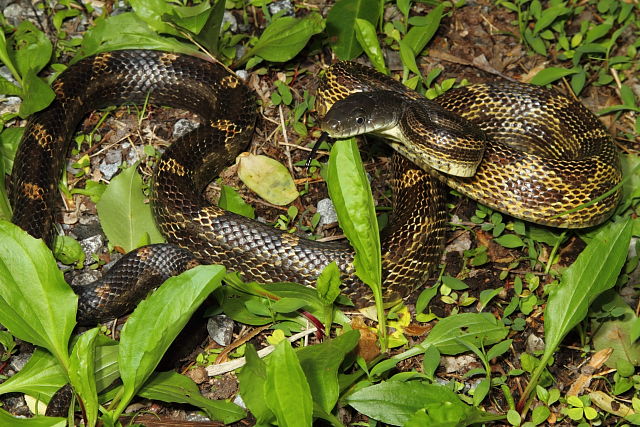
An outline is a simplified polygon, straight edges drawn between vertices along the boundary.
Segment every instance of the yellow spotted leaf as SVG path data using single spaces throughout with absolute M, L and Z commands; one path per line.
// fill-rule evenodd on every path
M 261 155 L 255 155 L 248 153 L 242 153 L 237 157 L 236 162 L 238 166 L 237 174 L 243 183 L 262 198 L 270 203 L 277 205 L 285 205 L 290 203 L 297 198 L 299 194 L 292 177 L 287 168 L 277 161 L 268 157 Z

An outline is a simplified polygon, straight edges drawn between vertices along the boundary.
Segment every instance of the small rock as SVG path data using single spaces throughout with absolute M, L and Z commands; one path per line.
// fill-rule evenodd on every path
M 244 409 L 247 409 L 245 404 L 243 400 L 239 394 L 234 398 L 233 403 L 239 406 Z
M 98 234 L 84 239 L 79 242 L 85 254 L 85 259 L 90 261 L 92 254 L 98 254 L 104 245 L 104 240 L 102 234 Z
M 526 343 L 526 352 L 532 354 L 544 351 L 545 347 L 545 344 L 543 339 L 539 337 L 534 334 L 530 334 L 527 338 Z
M 238 24 L 236 19 L 234 15 L 229 11 L 225 10 L 222 21 L 221 30 L 223 30 L 226 28 L 233 32 L 236 32 L 238 28 Z
M 13 370 L 17 372 L 21 370 L 24 367 L 31 357 L 33 353 L 31 352 L 22 352 L 22 350 L 19 354 L 15 355 L 10 358 L 9 367 Z
M 225 315 L 217 315 L 208 319 L 207 326 L 207 330 L 210 337 L 217 343 L 222 346 L 226 346 L 230 344 L 233 336 L 234 321 L 229 317 Z
M 321 199 L 317 204 L 317 212 L 320 216 L 319 226 L 334 223 L 338 221 L 337 213 L 332 202 L 329 198 Z
M 463 232 L 445 248 L 444 253 L 457 252 L 462 253 L 465 251 L 470 249 L 472 244 L 470 234 L 469 232 Z
M 249 77 L 249 74 L 247 70 L 236 70 L 235 72 L 238 77 L 244 81 L 247 81 Z
M 447 373 L 463 373 L 468 371 L 473 368 L 477 367 L 478 363 L 474 356 L 466 355 L 455 357 L 447 356 L 442 358 L 442 365 Z
M 211 423 L 211 419 L 199 412 L 194 411 L 192 412 L 186 412 L 185 415 L 185 421 L 197 423 Z
M 174 138 L 179 138 L 185 135 L 198 127 L 198 124 L 191 121 L 187 119 L 180 119 L 174 124 L 173 131 Z
M 282 11 L 285 11 L 280 16 L 292 16 L 294 13 L 293 6 L 290 0 L 278 0 L 269 4 L 268 8 L 270 13 L 274 15 Z
M 118 172 L 119 168 L 119 162 L 118 164 L 114 163 L 107 163 L 103 162 L 99 165 L 99 169 L 102 174 L 106 180 L 111 180 L 112 177 Z
M 27 19 L 32 20 L 36 19 L 36 15 L 33 8 L 28 5 L 28 3 L 24 4 L 24 5 L 18 2 L 11 4 L 4 8 L 3 13 L 4 17 L 6 18 L 10 25 L 17 26 L 22 21 Z

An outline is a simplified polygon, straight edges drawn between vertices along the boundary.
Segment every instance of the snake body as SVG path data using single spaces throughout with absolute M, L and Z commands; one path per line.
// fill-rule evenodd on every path
M 187 109 L 198 114 L 204 123 L 193 132 L 175 141 L 164 153 L 156 166 L 151 195 L 156 221 L 170 244 L 146 246 L 129 254 L 113 266 L 103 280 L 74 290 L 80 295 L 80 319 L 85 322 L 108 319 L 128 311 L 153 287 L 164 279 L 198 263 L 219 263 L 249 279 L 262 282 L 291 281 L 313 286 L 318 275 L 327 264 L 335 260 L 343 273 L 347 293 L 358 305 L 370 301 L 369 289 L 356 278 L 353 269 L 353 250 L 346 245 L 307 240 L 210 205 L 202 196 L 204 186 L 247 145 L 257 116 L 255 95 L 238 77 L 222 65 L 193 56 L 144 50 L 124 50 L 102 53 L 77 62 L 61 74 L 52 85 L 57 97 L 51 106 L 30 118 L 14 162 L 11 191 L 13 222 L 50 245 L 54 234 L 56 187 L 72 135 L 81 118 L 91 110 L 114 104 L 150 102 Z M 537 140 L 539 131 L 554 128 L 536 121 L 537 128 L 517 126 L 517 111 L 508 106 L 509 98 L 522 96 L 527 90 L 513 89 L 504 94 L 491 92 L 488 86 L 475 86 L 438 99 L 440 104 L 423 112 L 446 125 L 458 143 L 487 138 L 499 141 L 489 144 L 475 176 L 466 179 L 441 174 L 439 179 L 459 189 L 469 185 L 476 194 L 495 192 L 479 199 L 488 204 L 491 198 L 504 202 L 504 189 L 528 177 L 505 176 L 506 170 L 517 169 L 522 158 L 550 154 L 558 161 L 551 171 L 556 174 L 564 164 L 574 167 L 573 157 L 588 153 L 610 168 L 597 169 L 581 166 L 590 176 L 567 173 L 568 181 L 559 184 L 552 175 L 536 174 L 534 187 L 546 188 L 541 196 L 528 197 L 553 202 L 562 209 L 574 207 L 560 196 L 562 186 L 579 189 L 574 202 L 590 200 L 615 186 L 620 174 L 612 142 L 595 117 L 576 102 L 566 114 L 577 115 L 575 142 L 586 141 L 587 147 L 554 147 L 551 143 L 534 145 L 531 155 L 522 150 L 525 140 Z M 394 220 L 383 236 L 383 264 L 387 297 L 402 296 L 427 280 L 431 266 L 441 252 L 446 220 L 444 208 L 446 190 L 426 171 L 400 156 L 393 159 Z M 354 92 L 388 90 L 413 100 L 421 97 L 400 84 L 365 67 L 350 63 L 341 63 L 329 69 L 317 95 L 321 114 Z M 606 219 L 619 196 L 616 192 L 593 205 L 589 213 L 564 217 L 555 225 L 591 225 Z M 540 102 L 567 104 L 567 98 L 543 90 Z M 589 192 L 580 187 L 586 180 L 601 179 Z M 409 127 L 422 135 L 426 120 Z M 502 121 L 507 114 L 509 126 L 498 128 L 495 121 Z M 544 169 L 546 165 L 532 162 L 530 167 Z M 495 166 L 483 166 L 488 159 L 496 162 Z M 579 135 L 598 135 L 595 141 Z M 518 197 L 505 203 L 520 204 Z M 579 224 L 573 219 L 588 216 Z M 561 107 L 550 107 L 553 114 Z M 496 183 L 505 178 L 509 184 Z

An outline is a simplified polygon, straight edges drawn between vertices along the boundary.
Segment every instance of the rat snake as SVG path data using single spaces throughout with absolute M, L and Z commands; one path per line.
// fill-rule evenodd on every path
M 79 294 L 79 321 L 86 323 L 109 319 L 131 310 L 150 288 L 197 263 L 217 263 L 260 282 L 290 281 L 313 286 L 320 271 L 331 261 L 337 262 L 344 276 L 346 292 L 358 305 L 370 301 L 370 291 L 353 273 L 353 250 L 346 245 L 304 239 L 210 205 L 201 195 L 206 184 L 248 144 L 257 117 L 256 96 L 238 77 L 221 64 L 193 56 L 148 50 L 124 50 L 97 54 L 73 64 L 52 83 L 57 98 L 48 108 L 30 117 L 15 158 L 11 189 L 14 223 L 51 246 L 53 240 L 58 182 L 75 127 L 89 111 L 115 104 L 147 102 L 186 109 L 197 113 L 203 122 L 197 129 L 175 141 L 163 154 L 157 164 L 151 190 L 154 216 L 169 244 L 144 246 L 120 259 L 100 281 L 73 289 Z M 556 226 L 581 227 L 600 223 L 610 215 L 621 193 L 612 190 L 620 180 L 620 167 L 613 141 L 595 116 L 579 103 L 550 90 L 513 83 L 476 85 L 449 91 L 432 103 L 394 80 L 356 63 L 342 62 L 328 69 L 318 89 L 317 111 L 323 114 L 356 92 L 371 92 L 370 102 L 344 111 L 337 121 L 344 124 L 352 118 L 357 126 L 366 117 L 375 119 L 375 131 L 392 139 L 391 144 L 402 155 L 393 158 L 394 218 L 383 234 L 386 297 L 402 296 L 428 279 L 430 265 L 439 258 L 446 224 L 445 203 L 446 190 L 431 175 L 462 192 L 514 216 Z M 436 154 L 434 158 L 457 157 L 464 166 L 449 166 L 443 161 L 422 161 L 421 147 L 427 139 L 439 142 L 441 148 L 423 148 Z M 373 104 L 398 117 L 380 128 L 378 111 L 366 111 Z M 562 212 L 599 197 L 603 198 L 584 209 L 556 218 Z M 323 122 L 324 129 L 337 133 L 335 113 Z M 413 162 L 423 166 L 425 162 L 450 174 L 419 168 Z M 451 173 L 468 174 L 477 167 L 475 176 L 455 178 Z

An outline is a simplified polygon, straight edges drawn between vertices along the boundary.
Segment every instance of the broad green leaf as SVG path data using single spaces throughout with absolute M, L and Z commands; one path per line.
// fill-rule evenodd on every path
M 159 243 L 164 241 L 155 223 L 150 204 L 145 202 L 145 197 L 142 190 L 142 180 L 135 165 L 120 172 L 117 176 L 113 178 L 96 206 L 102 227 L 109 241 L 110 246 L 119 246 L 127 252 L 137 248 L 140 241 L 148 234 L 150 238 L 150 243 Z
M 12 83 L 4 77 L 0 76 L 0 92 L 6 96 L 22 96 L 23 90 L 19 87 Z
M 506 248 L 516 248 L 524 246 L 524 243 L 520 237 L 514 234 L 504 234 L 494 239 L 495 242 Z
M 544 323 L 546 347 L 542 360 L 547 360 L 556 350 L 565 335 L 579 323 L 586 315 L 589 306 L 599 294 L 615 285 L 618 276 L 626 258 L 632 231 L 632 221 L 628 219 L 615 223 L 609 223 L 602 227 L 572 265 L 563 271 L 560 284 L 552 288 L 549 294 L 544 314 Z
M 318 295 L 325 304 L 333 304 L 333 303 L 340 293 L 340 286 L 341 282 L 340 271 L 334 260 L 326 266 L 318 277 L 316 285 L 316 288 Z
M 47 403 L 56 391 L 68 382 L 67 378 L 64 371 L 54 356 L 45 350 L 40 349 L 36 349 L 29 360 L 21 370 L 0 385 L 0 394 L 12 393 L 19 392 L 27 394 Z
M 292 177 L 289 171 L 286 167 L 276 160 L 263 155 L 255 155 L 248 153 L 243 153 L 236 158 L 238 176 L 243 183 L 262 198 L 270 203 L 281 206 L 289 204 L 296 199 L 299 195 Z
M 534 34 L 537 34 L 552 24 L 557 18 L 570 12 L 571 12 L 571 9 L 566 7 L 563 5 L 556 5 L 543 10 L 541 16 L 536 22 L 533 31 Z
M 276 312 L 283 313 L 289 313 L 294 312 L 300 309 L 306 305 L 306 301 L 304 299 L 296 298 L 283 298 L 271 304 L 271 309 Z
M 14 62 L 18 70 L 23 77 L 30 71 L 36 74 L 42 70 L 48 63 L 51 58 L 53 50 L 52 44 L 46 34 L 37 28 L 34 24 L 27 20 L 23 20 L 20 24 L 14 36 L 16 46 L 16 50 L 12 52 Z
M 77 297 L 65 281 L 50 251 L 43 242 L 32 237 L 18 227 L 6 221 L 0 221 L 0 289 L 0 321 L 14 336 L 47 349 L 54 355 L 64 367 L 68 368 L 69 356 L 67 347 L 71 333 L 75 325 L 75 317 L 77 305 Z
M 22 427 L 22 426 L 29 427 L 64 427 L 68 424 L 66 418 L 54 417 L 49 417 L 38 415 L 31 418 L 21 418 L 15 417 L 3 409 L 0 409 L 0 425 Z
M 283 340 L 277 346 L 268 359 L 266 369 L 266 380 L 263 391 L 264 399 L 276 418 L 279 426 L 285 427 L 312 426 L 313 404 L 311 390 L 295 352 L 288 340 Z
M 10 174 L 12 170 L 14 158 L 21 139 L 24 132 L 24 128 L 13 127 L 4 129 L 0 135 L 0 154 L 2 158 L 2 162 L 4 165 L 4 170 L 6 174 Z
M 509 329 L 500 322 L 492 315 L 488 313 L 460 313 L 442 319 L 434 326 L 427 337 L 420 345 L 416 346 L 405 352 L 393 357 L 403 360 L 407 358 L 421 353 L 429 346 L 433 345 L 443 354 L 448 354 L 452 355 L 467 351 L 467 347 L 459 343 L 459 340 L 467 341 L 477 346 L 483 345 L 486 346 L 502 341 L 507 334 Z
M 311 389 L 313 399 L 321 408 L 327 412 L 331 412 L 335 405 L 339 395 L 338 370 L 346 355 L 354 349 L 358 342 L 360 336 L 358 331 L 351 330 L 333 339 L 325 341 L 323 343 L 302 348 L 296 352 L 299 361 Z
M 613 349 L 613 353 L 608 358 L 605 363 L 609 367 L 616 369 L 620 360 L 625 361 L 632 365 L 636 366 L 640 365 L 640 344 L 633 336 L 633 326 L 638 323 L 638 318 L 635 314 L 634 310 L 628 305 L 620 295 L 609 291 L 601 296 L 590 309 L 597 312 L 605 302 L 610 308 L 615 307 L 621 315 L 612 320 L 596 319 L 592 320 L 592 330 L 595 331 L 592 337 L 594 348 L 598 350 L 609 348 Z
M 385 64 L 384 56 L 378 40 L 376 30 L 373 24 L 366 19 L 356 18 L 355 23 L 355 30 L 356 38 L 360 45 L 362 47 L 369 58 L 375 69 L 384 74 L 389 74 L 389 73 Z
M 218 206 L 224 209 L 252 219 L 255 218 L 254 208 L 243 200 L 242 198 L 234 188 L 223 184 L 221 187 L 221 191 L 220 198 L 218 202 Z
M 76 264 L 78 268 L 82 268 L 86 256 L 79 242 L 70 236 L 62 235 L 56 235 L 54 241 L 54 257 L 66 265 Z
M 25 118 L 36 112 L 41 110 L 48 106 L 52 102 L 55 97 L 55 94 L 48 84 L 43 80 L 32 70 L 28 70 L 23 77 L 23 90 L 24 88 L 23 100 L 20 106 L 19 113 L 20 117 Z
M 337 141 L 332 148 L 329 159 L 327 183 L 329 192 L 337 212 L 340 226 L 356 252 L 354 262 L 357 276 L 364 282 L 372 287 L 381 286 L 381 248 L 378 227 L 373 199 L 368 180 L 364 171 L 355 139 Z
M 137 16 L 143 20 L 154 30 L 159 33 L 163 33 L 175 35 L 179 34 L 173 27 L 163 20 L 163 14 L 173 15 L 173 7 L 170 2 L 163 0 L 131 0 L 129 1 Z
M 446 3 L 442 2 L 438 6 L 431 10 L 425 18 L 425 25 L 415 26 L 411 27 L 403 39 L 403 43 L 407 45 L 411 48 L 415 55 L 419 55 L 425 47 L 426 45 L 432 38 L 438 29 L 440 24 Z
M 161 37 L 154 31 L 137 15 L 131 12 L 126 12 L 121 14 L 97 19 L 94 27 L 87 31 L 82 39 L 81 48 L 72 62 L 100 52 L 125 49 L 151 49 L 194 54 L 199 52 L 191 45 L 182 43 L 172 38 Z M 119 31 L 113 31 L 115 27 Z
M 379 421 L 392 425 L 405 425 L 418 410 L 426 409 L 427 425 L 434 426 L 448 421 L 449 423 L 440 425 L 468 425 L 484 415 L 478 410 L 468 406 L 453 392 L 444 386 L 415 381 L 406 382 L 394 381 L 388 381 L 361 389 L 347 397 L 346 401 L 359 412 Z M 500 418 L 493 415 L 493 419 Z M 469 422 L 462 423 L 463 419 Z
M 168 402 L 172 402 L 188 404 L 199 407 L 206 412 L 208 417 L 212 420 L 216 421 L 220 421 L 226 424 L 235 422 L 245 417 L 246 413 L 243 409 L 232 403 L 225 401 L 208 399 L 202 396 L 196 383 L 188 377 L 179 374 L 173 371 L 156 373 L 143 387 L 138 393 L 141 397 Z
M 531 79 L 530 83 L 536 85 L 545 85 L 551 83 L 560 79 L 566 76 L 577 73 L 579 70 L 575 68 L 569 69 L 557 67 L 549 67 L 541 70 Z
M 101 392 L 114 383 L 114 381 L 120 378 L 118 364 L 119 342 L 106 337 L 100 334 L 96 342 L 94 367 L 95 367 L 94 377 L 95 377 L 97 391 Z
M 290 60 L 302 50 L 312 36 L 321 32 L 324 30 L 324 20 L 319 14 L 314 12 L 303 18 L 298 18 L 286 16 L 275 19 L 271 23 L 264 31 L 256 43 L 247 53 L 240 62 L 242 63 L 253 56 L 258 56 L 268 61 L 275 62 L 284 62 Z
M 122 330 L 119 348 L 119 367 L 122 381 L 124 385 L 124 393 L 115 415 L 119 415 L 126 407 L 131 399 L 150 376 L 169 346 L 197 308 L 201 305 L 205 298 L 218 287 L 225 273 L 224 267 L 213 265 L 201 265 L 169 279 L 145 300 L 141 302 L 129 318 Z
M 419 70 L 416 62 L 415 53 L 410 46 L 402 41 L 399 42 L 400 50 L 400 55 L 402 63 L 405 68 L 417 75 L 421 76 L 420 70 Z
M 357 18 L 363 19 L 375 25 L 379 18 L 380 9 L 377 1 L 373 0 L 337 0 L 327 15 L 327 28 L 326 32 L 329 42 L 338 58 L 342 60 L 350 60 L 355 58 L 362 53 L 362 48 L 357 40 L 355 31 Z
M 71 384 L 83 403 L 83 409 L 87 419 L 87 426 L 95 426 L 98 413 L 98 399 L 94 374 L 95 370 L 95 357 L 96 339 L 100 331 L 97 327 L 87 331 L 81 335 L 74 346 L 70 360 L 69 377 Z
M 248 344 L 245 351 L 246 365 L 238 372 L 239 390 L 240 395 L 250 411 L 256 418 L 257 424 L 267 424 L 274 420 L 274 414 L 269 408 L 264 398 L 264 393 L 267 376 L 266 364 L 258 355 L 253 345 Z
M 618 213 L 622 213 L 631 206 L 634 200 L 640 198 L 640 157 L 632 154 L 624 155 L 620 156 L 624 180 L 623 183 L 623 196 L 617 210 Z

